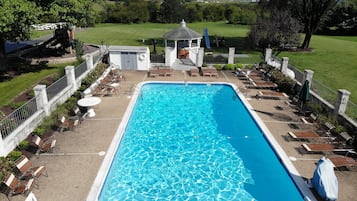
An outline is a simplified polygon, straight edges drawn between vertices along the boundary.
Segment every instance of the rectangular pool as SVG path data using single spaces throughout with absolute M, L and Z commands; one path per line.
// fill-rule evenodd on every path
M 87 200 L 111 201 L 118 200 L 202 200 L 282 201 L 291 200 L 296 201 L 314 199 L 304 187 L 297 172 L 286 157 L 281 157 L 284 153 L 255 113 L 251 111 L 249 105 L 240 94 L 236 92 L 235 86 L 223 83 L 219 84 L 183 83 L 144 83 L 134 97 L 123 121 L 116 134 Z

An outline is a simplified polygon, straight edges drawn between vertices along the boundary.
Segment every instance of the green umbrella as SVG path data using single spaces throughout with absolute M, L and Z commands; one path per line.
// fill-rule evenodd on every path
M 308 100 L 309 102 L 310 96 L 309 88 L 310 90 L 309 84 L 309 80 L 305 80 L 305 82 L 302 87 L 299 93 L 299 100 L 301 103 L 301 107 L 303 107 Z

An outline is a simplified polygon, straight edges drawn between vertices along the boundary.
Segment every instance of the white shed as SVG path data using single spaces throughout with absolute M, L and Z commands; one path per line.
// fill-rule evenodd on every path
M 149 70 L 150 66 L 150 52 L 148 47 L 146 46 L 110 46 L 109 49 L 109 63 L 114 65 L 119 66 L 120 69 L 125 70 Z

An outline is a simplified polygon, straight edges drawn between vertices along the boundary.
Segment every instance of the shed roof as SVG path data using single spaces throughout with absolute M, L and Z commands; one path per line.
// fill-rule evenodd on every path
M 109 46 L 109 52 L 116 52 L 114 51 L 123 52 L 146 52 L 150 49 L 146 46 Z
M 178 28 L 171 30 L 171 31 L 164 34 L 164 39 L 173 40 L 189 40 L 202 38 L 202 35 L 186 27 L 186 24 L 184 20 L 181 21 L 181 26 Z

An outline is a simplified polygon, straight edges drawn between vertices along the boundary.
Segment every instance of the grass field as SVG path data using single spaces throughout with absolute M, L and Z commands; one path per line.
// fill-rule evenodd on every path
M 357 37 L 347 37 L 325 36 L 318 36 L 314 35 L 312 39 L 310 47 L 314 50 L 310 52 L 296 52 L 298 53 L 290 52 L 284 52 L 278 56 L 285 56 L 289 58 L 289 63 L 297 67 L 302 70 L 306 69 L 310 69 L 314 71 L 314 78 L 326 85 L 335 90 L 342 89 L 348 89 L 351 93 L 351 100 L 355 103 L 357 103 Z
M 285 56 L 289 58 L 289 63 L 294 65 L 302 70 L 306 69 L 310 69 L 314 71 L 314 77 L 324 84 L 335 90 L 342 89 L 348 89 L 351 93 L 351 100 L 357 104 L 357 37 L 318 36 L 314 35 L 310 46 L 314 50 L 310 52 L 282 52 L 279 57 Z M 164 45 L 163 39 L 163 35 L 167 32 L 179 27 L 179 24 L 158 24 L 149 23 L 145 24 L 132 24 L 128 25 L 122 24 L 99 24 L 93 28 L 86 28 L 76 32 L 74 37 L 86 43 L 112 45 L 133 45 L 138 46 L 142 45 L 149 46 L 150 50 L 153 51 L 152 38 L 157 41 L 157 52 L 162 54 Z M 203 23 L 186 23 L 188 27 L 203 35 L 203 29 L 207 27 L 211 40 L 216 36 L 220 38 L 224 37 L 226 42 L 226 47 L 217 49 L 214 51 L 228 52 L 228 47 L 236 47 L 236 52 L 252 55 L 250 59 L 239 59 L 239 62 L 255 62 L 260 58 L 260 53 L 246 50 L 245 45 L 245 40 L 249 27 L 238 25 L 230 25 L 223 22 L 207 22 Z M 1 94 L 5 90 L 7 99 L 11 96 L 15 96 L 21 91 L 20 86 L 24 86 L 23 90 L 36 83 L 40 76 L 45 76 L 48 71 L 30 75 L 30 78 L 24 78 L 27 84 L 23 84 L 0 83 L 0 90 Z M 33 38 L 39 37 L 45 35 L 53 33 L 49 32 L 34 32 Z M 7 90 L 9 86 L 15 86 L 20 89 L 13 90 L 10 94 Z M 0 105 L 10 102 L 10 99 L 4 100 L 5 97 L 0 100 Z M 13 80 L 17 82 L 22 81 Z
M 60 68 L 50 68 L 35 72 L 26 73 L 14 78 L 9 81 L 6 81 L 0 82 L 0 94 L 1 92 L 0 101 L 0 106 L 6 105 L 10 103 L 12 100 L 23 92 L 27 90 L 31 90 L 35 85 L 37 83 L 43 79 L 44 78 L 48 76 L 59 72 L 59 70 L 63 71 L 64 67 Z
M 98 44 L 104 43 L 106 45 L 144 45 L 149 46 L 150 50 L 153 51 L 152 39 L 157 40 L 157 49 L 158 53 L 163 53 L 164 44 L 163 35 L 171 30 L 180 26 L 179 24 L 164 24 L 149 23 L 145 24 L 132 24 L 128 25 L 122 24 L 100 24 L 93 28 L 88 28 L 76 33 L 76 37 L 83 42 Z M 207 22 L 205 23 L 190 23 L 186 26 L 203 35 L 204 28 L 207 28 L 212 42 L 216 35 L 220 39 L 224 36 L 226 43 L 226 48 L 219 48 L 217 51 L 229 52 L 227 47 L 237 47 L 237 52 L 250 53 L 239 48 L 244 46 L 244 39 L 247 34 L 248 27 L 240 25 L 229 25 L 223 22 Z
M 289 57 L 289 63 L 294 65 L 302 70 L 306 69 L 310 69 L 315 72 L 314 77 L 324 84 L 337 91 L 339 89 L 348 89 L 351 93 L 351 100 L 357 104 L 357 37 L 318 36 L 314 34 L 311 43 L 312 52 L 284 52 L 279 55 L 280 57 L 284 56 Z M 101 44 L 101 43 L 113 45 L 148 45 L 151 51 L 154 50 L 150 39 L 155 39 L 158 43 L 158 52 L 163 51 L 164 42 L 162 38 L 165 33 L 175 28 L 179 27 L 179 24 L 155 24 L 149 23 L 147 24 L 134 24 L 130 25 L 114 24 L 102 24 L 98 25 L 94 28 L 89 28 L 76 33 L 77 38 L 88 43 Z M 259 53 L 255 52 L 247 51 L 245 47 L 245 40 L 249 27 L 238 25 L 230 25 L 223 22 L 208 22 L 204 23 L 187 23 L 187 27 L 192 29 L 199 33 L 203 33 L 203 29 L 207 28 L 212 41 L 215 36 L 219 38 L 225 37 L 226 47 L 236 47 L 236 51 L 240 53 L 252 54 L 252 57 L 259 59 Z M 217 51 L 228 51 L 228 48 L 221 48 Z

